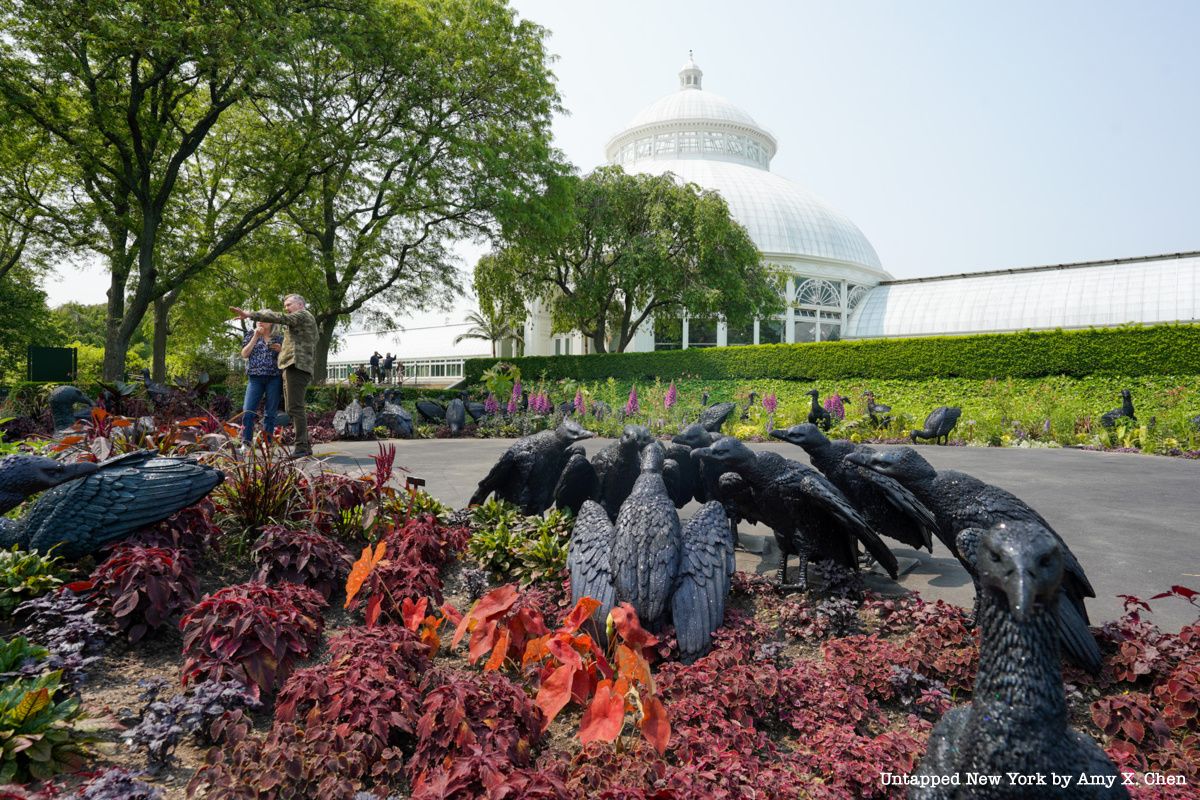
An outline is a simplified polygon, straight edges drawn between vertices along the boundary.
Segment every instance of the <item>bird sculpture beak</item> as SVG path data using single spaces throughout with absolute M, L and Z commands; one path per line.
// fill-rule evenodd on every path
M 770 437 L 778 439 L 784 441 L 791 441 L 788 437 L 786 430 L 775 429 L 770 432 Z
M 857 465 L 871 467 L 871 455 L 869 454 L 855 451 L 846 455 L 843 460 Z
M 706 447 L 702 448 L 696 448 L 691 451 L 690 455 L 693 459 L 698 460 L 712 456 L 711 455 L 712 451 L 711 447 Z
M 1035 582 L 1033 576 L 1026 570 L 1018 566 L 1015 576 L 1006 582 L 1006 593 L 1013 616 L 1017 621 L 1023 623 L 1027 622 L 1032 615 L 1035 602 Z

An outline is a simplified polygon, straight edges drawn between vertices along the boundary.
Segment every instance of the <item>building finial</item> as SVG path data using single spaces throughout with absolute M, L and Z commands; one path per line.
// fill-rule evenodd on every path
M 688 60 L 678 74 L 680 81 L 680 89 L 701 89 L 702 70 L 696 65 L 693 55 L 693 51 L 689 49 Z

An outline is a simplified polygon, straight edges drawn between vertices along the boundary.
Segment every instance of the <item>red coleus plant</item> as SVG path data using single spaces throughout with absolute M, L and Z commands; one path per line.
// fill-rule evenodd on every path
M 1173 728 L 1185 728 L 1189 726 L 1194 730 L 1200 731 L 1200 654 L 1194 655 L 1180 663 L 1172 673 L 1154 688 L 1154 696 L 1162 704 L 1163 718 L 1167 725 Z
M 328 600 L 349 574 L 350 559 L 343 546 L 329 537 L 315 531 L 286 529 L 278 524 L 265 528 L 251 552 L 254 562 L 258 567 L 254 580 L 272 584 L 284 581 L 306 585 L 317 591 Z
M 257 582 L 226 587 L 202 599 L 182 620 L 184 661 L 181 678 L 185 684 L 196 679 L 237 680 L 249 687 L 256 698 L 263 692 L 270 694 L 287 676 L 296 660 L 309 656 L 319 642 L 324 623 L 321 611 L 327 603 L 316 591 L 296 584 L 287 583 L 271 588 Z
M 93 571 L 90 581 L 93 596 L 99 605 L 111 613 L 119 627 L 126 632 L 131 642 L 136 642 L 149 632 L 157 630 L 173 622 L 194 603 L 198 593 L 190 559 L 178 550 L 165 548 L 121 545 Z
M 1092 704 L 1092 720 L 1108 736 L 1118 738 L 1139 745 L 1153 746 L 1169 738 L 1170 730 L 1153 708 L 1150 697 L 1143 693 L 1131 693 L 1101 698 Z

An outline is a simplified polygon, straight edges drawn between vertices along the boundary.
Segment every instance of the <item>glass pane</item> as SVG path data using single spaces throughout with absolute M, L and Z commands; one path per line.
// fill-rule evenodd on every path
M 741 326 L 727 325 L 727 345 L 742 345 L 753 344 L 753 320 Z
M 821 341 L 839 341 L 841 338 L 840 332 L 841 328 L 840 323 L 821 321 Z
M 691 318 L 689 322 L 689 347 L 711 347 L 716 346 L 716 332 L 717 324 L 715 319 Z
M 816 327 L 816 322 L 803 319 L 797 319 L 794 326 L 794 339 L 795 343 L 811 342 L 815 341 Z
M 678 317 L 656 317 L 654 325 L 655 345 L 655 350 L 682 349 L 682 320 Z
M 781 343 L 784 339 L 784 321 L 778 318 L 762 319 L 759 325 L 759 343 L 764 344 Z

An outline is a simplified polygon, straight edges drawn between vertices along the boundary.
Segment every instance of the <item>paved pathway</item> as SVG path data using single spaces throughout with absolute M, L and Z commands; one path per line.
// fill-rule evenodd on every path
M 1094 625 L 1118 617 L 1123 609 L 1116 594 L 1131 594 L 1147 598 L 1177 583 L 1200 590 L 1200 461 L 1061 449 L 982 448 L 922 446 L 921 453 L 936 467 L 958 469 L 1013 492 L 1039 511 L 1066 540 L 1083 565 L 1099 597 L 1087 603 Z M 429 492 L 453 507 L 463 507 L 479 481 L 513 440 L 397 440 L 397 462 L 427 481 Z M 916 567 L 899 579 L 900 586 L 922 592 L 922 596 L 970 605 L 974 594 L 967 574 L 941 544 L 935 541 L 933 554 L 894 545 L 895 554 L 917 559 Z M 316 448 L 331 467 L 346 470 L 370 467 L 376 443 L 338 442 Z M 1152 621 L 1173 632 L 1196 618 L 1194 608 L 1178 598 L 1155 601 Z M 739 553 L 739 566 L 746 571 L 769 572 L 777 566 L 777 554 L 771 541 L 762 555 Z M 796 446 L 775 442 L 750 445 L 756 449 L 770 449 L 807 464 L 807 454 Z M 769 541 L 769 530 L 743 524 L 742 533 L 758 534 Z M 589 440 L 583 443 L 591 453 L 606 445 L 609 440 Z M 897 587 L 889 578 L 882 577 L 872 583 L 882 589 Z M 694 502 L 681 513 L 686 518 L 698 507 Z

